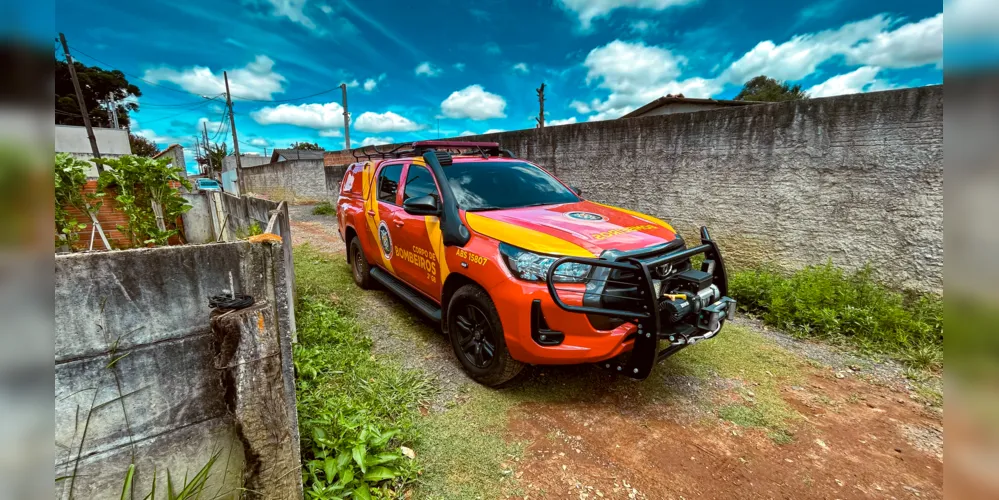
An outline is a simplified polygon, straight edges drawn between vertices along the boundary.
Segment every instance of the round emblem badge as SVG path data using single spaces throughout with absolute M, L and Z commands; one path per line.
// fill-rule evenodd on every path
M 565 216 L 572 219 L 586 221 L 604 221 L 607 219 L 603 216 L 595 213 L 579 211 L 574 211 L 565 213 Z
M 393 248 L 392 240 L 386 223 L 383 219 L 379 225 L 378 231 L 380 246 L 386 259 L 391 259 Z

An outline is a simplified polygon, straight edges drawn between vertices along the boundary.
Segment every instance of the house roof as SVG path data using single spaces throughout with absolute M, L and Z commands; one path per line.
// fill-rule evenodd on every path
M 282 157 L 287 160 L 322 160 L 324 155 L 324 151 L 288 149 L 274 149 L 271 158 L 271 163 L 277 162 L 279 157 Z
M 168 147 L 152 156 L 153 159 L 158 158 L 164 155 L 169 151 L 175 148 L 181 148 L 183 147 L 179 144 L 175 143 L 168 146 Z
M 756 104 L 761 104 L 757 102 L 729 100 L 719 100 L 703 98 L 687 98 L 681 95 L 667 95 L 650 102 L 635 110 L 619 118 L 628 118 L 640 116 L 652 110 L 666 105 L 678 103 L 712 105 L 717 107 L 730 106 L 742 106 Z

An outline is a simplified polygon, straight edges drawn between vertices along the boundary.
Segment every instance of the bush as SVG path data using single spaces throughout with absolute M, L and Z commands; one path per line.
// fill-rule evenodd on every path
M 920 368 L 940 368 L 943 361 L 943 302 L 940 296 L 897 292 L 875 281 L 870 266 L 854 273 L 848 273 L 828 263 L 821 266 L 811 266 L 789 275 L 770 268 L 763 268 L 734 272 L 730 279 L 730 294 L 738 301 L 739 309 L 757 315 L 765 322 L 801 337 L 811 336 L 850 342 L 868 351 L 885 354 Z
M 351 494 L 355 498 L 397 498 L 419 473 L 418 462 L 405 455 L 418 438 L 414 425 L 421 405 L 430 395 L 432 386 L 418 373 L 378 359 L 371 355 L 371 340 L 360 327 L 353 310 L 348 305 L 330 301 L 329 277 L 339 275 L 331 260 L 305 248 L 296 250 L 295 258 L 300 300 L 296 309 L 299 342 L 294 347 L 298 407 L 303 465 L 302 473 L 306 498 L 341 498 Z
M 315 206 L 312 211 L 312 215 L 335 215 L 336 213 L 335 207 L 333 207 L 331 203 L 327 201 L 324 201 Z

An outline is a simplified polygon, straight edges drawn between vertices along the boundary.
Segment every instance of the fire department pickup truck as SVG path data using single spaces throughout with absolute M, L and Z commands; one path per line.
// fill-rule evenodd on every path
M 670 225 L 654 217 L 590 201 L 537 165 L 515 157 L 494 143 L 425 141 L 387 151 L 375 148 L 354 152 L 358 161 L 347 168 L 336 207 L 340 233 L 347 246 L 347 257 L 356 283 L 364 289 L 379 284 L 440 325 L 468 376 L 483 384 L 496 387 L 513 379 L 527 365 L 592 363 L 633 378 L 645 379 L 657 362 L 694 343 L 714 337 L 735 311 L 735 301 L 728 297 L 726 271 L 719 248 L 702 226 L 699 244 L 689 247 Z M 691 256 L 704 255 L 699 269 L 692 268 Z

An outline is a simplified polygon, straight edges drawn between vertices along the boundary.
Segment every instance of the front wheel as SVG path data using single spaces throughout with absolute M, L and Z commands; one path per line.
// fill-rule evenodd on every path
M 524 369 L 524 364 L 511 358 L 505 343 L 502 325 L 492 300 L 484 290 L 474 285 L 465 285 L 456 291 L 449 302 L 447 313 L 448 334 L 455 354 L 468 375 L 477 382 L 492 387 L 499 387 L 515 378 Z

